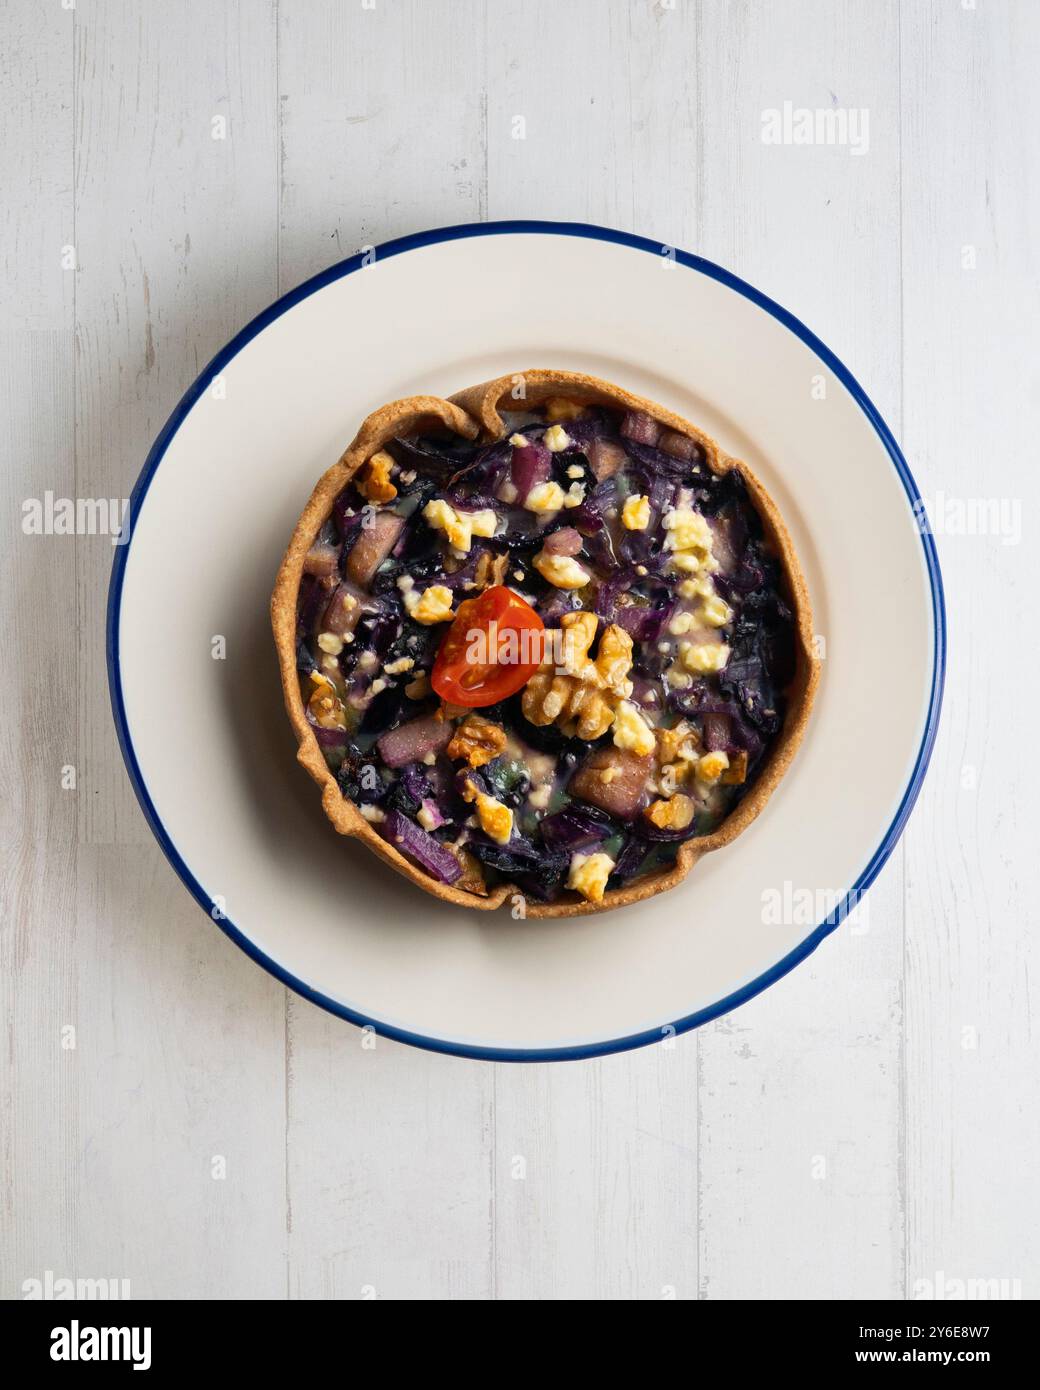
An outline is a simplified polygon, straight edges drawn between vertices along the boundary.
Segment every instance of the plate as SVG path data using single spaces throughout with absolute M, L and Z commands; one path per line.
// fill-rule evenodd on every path
M 941 581 L 932 538 L 917 522 L 918 491 L 890 431 L 844 365 L 792 315 L 716 264 L 642 238 L 579 223 L 505 222 L 447 228 L 401 239 L 335 265 L 282 298 L 235 336 L 188 391 L 154 444 L 131 498 L 126 544 L 117 547 L 109 601 L 108 660 L 114 717 L 128 771 L 152 830 L 183 882 L 223 931 L 283 983 L 337 1015 L 402 1041 L 454 1054 L 505 1060 L 558 1060 L 621 1051 L 693 1028 L 752 997 L 809 955 L 857 901 L 893 849 L 920 787 L 939 719 L 945 639 Z M 284 714 L 267 608 L 280 557 L 311 488 L 376 405 L 419 392 L 446 394 L 499 374 L 539 366 L 592 372 L 665 404 L 703 427 L 756 471 L 785 515 L 810 586 L 824 671 L 803 747 L 761 816 L 732 846 L 704 858 L 682 885 L 645 903 L 599 916 L 534 922 L 452 908 L 422 893 L 328 826 Z

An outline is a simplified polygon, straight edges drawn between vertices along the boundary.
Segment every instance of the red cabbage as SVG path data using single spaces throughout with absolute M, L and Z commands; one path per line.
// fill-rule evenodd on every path
M 379 828 L 388 842 L 441 882 L 451 884 L 461 877 L 463 871 L 461 863 L 453 853 L 400 811 L 391 810 Z
M 542 819 L 538 825 L 544 842 L 552 849 L 565 849 L 572 852 L 602 841 L 617 831 L 613 822 L 596 808 L 576 802 L 571 802 L 559 811 Z

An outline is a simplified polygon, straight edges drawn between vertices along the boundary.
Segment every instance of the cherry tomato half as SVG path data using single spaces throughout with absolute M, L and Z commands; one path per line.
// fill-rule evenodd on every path
M 539 615 L 525 600 L 505 586 L 495 586 L 460 604 L 453 622 L 439 649 L 431 676 L 431 683 L 436 693 L 447 702 L 473 708 L 491 705 L 519 690 L 543 661 L 544 625 Z

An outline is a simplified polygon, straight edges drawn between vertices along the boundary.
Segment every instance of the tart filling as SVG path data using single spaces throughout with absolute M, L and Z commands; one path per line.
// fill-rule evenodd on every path
M 296 609 L 296 665 L 306 718 L 341 792 L 384 839 L 433 880 L 481 897 L 507 882 L 540 903 L 578 895 L 592 903 L 673 863 L 681 843 L 713 833 L 752 787 L 781 731 L 796 664 L 796 626 L 784 573 L 738 466 L 716 473 L 699 442 L 643 413 L 559 398 L 507 416 L 501 438 L 479 444 L 449 433 L 397 436 L 372 453 L 340 493 L 306 556 Z

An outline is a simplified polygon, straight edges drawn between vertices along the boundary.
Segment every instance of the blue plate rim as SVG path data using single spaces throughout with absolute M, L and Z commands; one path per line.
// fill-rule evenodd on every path
M 652 239 L 591 224 L 533 220 L 506 220 L 452 225 L 402 236 L 336 263 L 285 294 L 252 319 L 213 358 L 180 399 L 154 442 L 130 496 L 128 532 L 116 549 L 109 589 L 106 626 L 106 650 L 111 703 L 119 745 L 130 781 L 149 826 L 172 867 L 203 910 L 239 948 L 283 984 L 330 1013 L 384 1037 L 435 1052 L 478 1060 L 528 1062 L 581 1060 L 627 1051 L 693 1030 L 757 996 L 807 958 L 844 919 L 876 877 L 896 846 L 920 791 L 937 733 L 945 679 L 947 638 L 944 591 L 934 539 L 926 525 L 919 528 L 931 593 L 933 625 L 933 667 L 928 712 L 913 772 L 887 833 L 846 897 L 802 943 L 763 974 L 715 1003 L 672 1023 L 611 1040 L 551 1048 L 496 1048 L 430 1037 L 375 1020 L 317 991 L 279 965 L 221 913 L 177 851 L 155 808 L 136 757 L 126 717 L 119 658 L 119 622 L 125 569 L 140 505 L 175 434 L 209 384 L 253 338 L 300 301 L 367 264 L 433 244 L 472 237 L 511 234 L 561 235 L 606 241 L 658 256 L 665 256 L 732 289 L 761 308 L 806 344 L 842 383 L 865 414 L 887 451 L 917 516 L 924 506 L 917 485 L 892 433 L 869 397 L 843 362 L 793 314 L 735 274 L 706 259 Z

